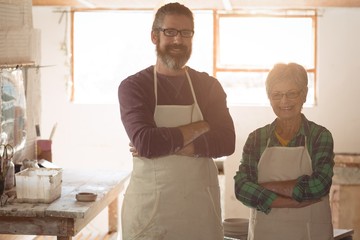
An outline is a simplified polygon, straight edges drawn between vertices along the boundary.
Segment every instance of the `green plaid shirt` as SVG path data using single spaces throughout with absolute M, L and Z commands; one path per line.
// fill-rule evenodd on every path
M 328 194 L 332 183 L 334 161 L 333 140 L 331 133 L 326 128 L 308 120 L 302 114 L 302 124 L 300 129 L 296 136 L 290 141 L 287 147 L 305 146 L 305 137 L 306 135 L 307 146 L 312 162 L 313 172 L 311 176 L 307 175 L 298 176 L 297 182 L 292 195 L 294 199 L 300 202 L 304 200 L 315 199 L 320 198 Z M 235 194 L 238 200 L 245 205 L 266 213 L 269 213 L 271 210 L 270 206 L 277 196 L 277 194 L 264 188 L 258 184 L 258 171 L 257 166 L 261 156 L 267 145 L 268 138 L 270 139 L 269 146 L 281 146 L 275 135 L 275 121 L 250 133 L 243 149 L 243 153 L 241 162 L 239 169 L 234 177 L 235 183 Z

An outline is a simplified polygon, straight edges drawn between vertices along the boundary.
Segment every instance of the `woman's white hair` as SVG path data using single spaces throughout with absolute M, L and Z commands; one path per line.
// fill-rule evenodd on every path
M 266 80 L 266 87 L 267 95 L 270 96 L 272 87 L 277 83 L 281 81 L 292 81 L 296 83 L 299 87 L 299 88 L 303 90 L 307 89 L 308 81 L 308 77 L 307 72 L 304 67 L 296 63 L 290 63 L 286 64 L 282 63 L 277 63 L 279 64 L 275 64 L 271 71 L 269 73 Z

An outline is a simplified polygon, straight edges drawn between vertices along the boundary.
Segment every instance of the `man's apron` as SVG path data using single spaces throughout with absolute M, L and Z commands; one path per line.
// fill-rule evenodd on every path
M 223 232 L 221 216 L 219 185 L 217 175 L 218 171 L 214 162 L 211 158 L 198 158 L 175 155 L 168 156 L 151 159 L 140 157 L 133 157 L 133 169 L 129 185 L 126 191 L 122 208 L 123 240 L 135 240 L 158 240 L 223 240 Z M 191 81 L 190 76 L 186 73 L 191 89 L 194 100 L 194 105 L 157 105 L 157 79 L 156 72 L 154 68 L 154 80 L 156 104 L 154 118 L 158 127 L 174 127 L 202 120 L 202 114 L 198 105 Z
M 330 206 L 328 195 L 319 202 L 303 208 L 273 208 L 268 215 L 255 209 L 251 209 L 249 227 L 248 240 L 328 240 L 333 239 L 333 231 Z M 313 171 L 310 157 L 305 142 L 305 146 L 295 147 L 267 147 L 263 153 L 258 164 L 258 179 L 259 183 L 263 182 L 289 180 L 295 179 L 302 175 L 311 175 Z

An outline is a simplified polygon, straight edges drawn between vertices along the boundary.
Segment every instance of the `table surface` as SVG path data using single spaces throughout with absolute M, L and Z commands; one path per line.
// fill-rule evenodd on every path
M 354 231 L 353 229 L 334 229 L 334 240 L 338 240 L 342 239 L 346 237 L 349 237 L 353 235 Z
M 339 240 L 343 239 L 347 237 L 351 237 L 354 232 L 354 230 L 352 229 L 334 229 L 334 240 Z M 234 238 L 225 236 L 224 239 L 225 240 L 242 240 L 242 239 L 246 240 L 247 237 L 245 235 L 244 238 Z
M 62 187 L 61 196 L 50 204 L 40 203 L 20 203 L 15 200 L 0 208 L 0 233 L 9 234 L 42 235 L 64 236 L 64 238 L 57 239 L 70 239 L 69 236 L 74 236 L 106 207 L 116 201 L 120 193 L 124 188 L 124 184 L 130 175 L 130 171 L 96 170 L 70 169 L 63 169 L 62 178 Z M 77 201 L 75 195 L 80 192 L 90 192 L 98 194 L 95 202 L 81 202 Z

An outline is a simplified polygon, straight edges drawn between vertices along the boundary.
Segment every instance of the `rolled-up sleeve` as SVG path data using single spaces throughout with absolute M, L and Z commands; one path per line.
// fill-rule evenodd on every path
M 244 146 L 241 164 L 239 165 L 239 169 L 234 177 L 235 185 L 235 195 L 237 199 L 245 205 L 252 208 L 256 208 L 257 210 L 268 214 L 271 210 L 270 206 L 277 196 L 274 192 L 270 191 L 259 185 L 257 180 L 258 178 L 258 162 L 260 158 L 261 150 L 261 136 L 260 129 L 250 134 Z
M 293 194 L 293 198 L 300 202 L 305 200 L 321 198 L 329 193 L 332 182 L 334 161 L 333 144 L 333 140 L 332 136 L 330 132 L 324 128 L 321 128 L 316 131 L 311 131 L 317 135 L 311 137 L 312 141 L 309 145 L 312 147 L 311 151 L 311 156 L 313 169 L 313 173 L 309 176 L 310 175 L 305 175 L 301 176 L 297 179 L 297 183 L 294 189 Z
M 173 154 L 183 147 L 183 137 L 181 132 L 178 127 L 157 127 L 154 120 L 155 102 L 153 72 L 153 68 L 150 67 L 122 81 L 118 89 L 118 94 L 121 117 L 123 124 L 131 142 L 136 148 L 140 156 L 151 158 Z M 196 98 L 204 119 L 210 125 L 210 131 L 197 138 L 194 142 L 194 154 L 203 157 L 220 157 L 232 154 L 235 150 L 235 133 L 233 121 L 226 104 L 226 94 L 218 81 L 206 73 L 201 73 L 189 68 L 189 72 Z M 191 93 L 190 86 L 176 90 L 177 95 L 182 97 L 176 98 L 166 90 L 173 88 L 171 84 L 165 80 L 161 82 L 158 92 L 158 105 L 189 105 L 193 104 L 193 98 Z
M 155 106 L 153 86 L 152 84 L 147 85 L 141 84 L 143 82 L 134 81 L 131 77 L 129 79 L 122 81 L 118 89 L 118 95 L 120 107 L 121 119 L 128 136 L 133 145 L 135 146 L 140 156 L 152 158 L 171 154 L 183 147 L 183 138 L 179 128 L 167 128 L 157 127 L 154 121 L 154 108 Z
M 213 158 L 231 155 L 235 150 L 235 133 L 234 124 L 227 105 L 226 98 L 226 94 L 218 81 L 206 75 L 205 76 L 199 75 L 207 81 L 206 84 L 198 85 L 199 80 L 196 84 L 197 89 L 202 87 L 203 91 L 198 91 L 197 97 L 204 119 L 210 126 L 210 131 L 206 133 L 194 141 L 195 154 L 206 157 L 213 157 Z M 195 80 L 197 80 L 194 76 Z

